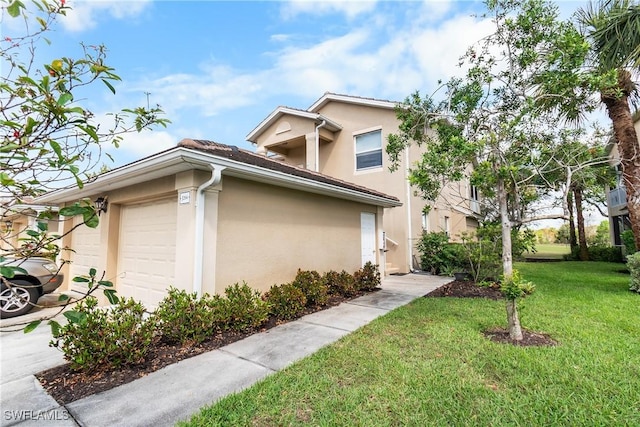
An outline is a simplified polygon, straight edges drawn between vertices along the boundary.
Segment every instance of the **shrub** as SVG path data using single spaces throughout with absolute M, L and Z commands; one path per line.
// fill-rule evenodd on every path
M 467 268 L 475 282 L 490 281 L 495 281 L 501 273 L 502 269 L 502 252 L 501 239 L 496 240 L 492 240 L 482 234 L 475 236 L 464 234 L 462 237 L 461 252 L 460 257 L 466 261 Z
M 379 270 L 377 265 L 367 262 L 363 268 L 355 272 L 353 276 L 355 280 L 356 286 L 359 290 L 366 291 L 372 291 L 381 284 L 381 279 Z
M 613 262 L 620 263 L 624 262 L 622 251 L 620 247 L 615 247 L 607 246 L 609 247 L 599 246 L 592 246 L 588 248 L 589 256 L 589 261 L 596 261 Z
M 505 298 L 512 301 L 530 294 L 535 290 L 535 285 L 531 282 L 525 281 L 517 270 L 514 269 L 510 278 L 501 277 L 501 291 Z
M 635 253 L 627 257 L 627 265 L 630 272 L 631 280 L 630 286 L 630 290 L 635 292 L 640 293 L 640 251 Z
M 342 272 L 328 271 L 323 277 L 323 282 L 328 290 L 329 294 L 336 295 L 340 295 L 346 297 L 350 297 L 354 296 L 358 293 L 358 289 L 354 276 L 343 270 Z
M 635 243 L 634 235 L 632 230 L 626 230 L 621 233 L 621 238 L 623 243 L 625 247 L 626 253 L 628 255 L 635 253 L 638 249 L 636 248 Z
M 269 305 L 271 314 L 272 314 L 279 319 L 291 319 L 300 316 L 305 310 L 307 300 L 303 292 L 292 284 L 288 283 L 289 284 L 276 285 L 272 286 L 270 290 L 265 295 L 265 299 Z
M 328 290 L 323 282 L 319 273 L 315 271 L 304 271 L 299 269 L 292 285 L 301 290 L 305 296 L 307 301 L 307 306 L 322 306 L 327 304 L 328 300 Z
M 448 237 L 446 233 L 442 232 L 430 232 L 424 231 L 416 246 L 420 256 L 421 269 L 432 273 L 433 274 L 440 274 L 445 264 L 444 254 L 443 254 L 445 245 L 448 243 Z
M 244 281 L 242 285 L 237 283 L 225 289 L 225 298 L 214 299 L 216 318 L 224 329 L 233 331 L 242 332 L 258 326 L 264 322 L 268 317 L 269 313 L 269 304 L 261 298 L 260 292 L 251 288 Z
M 154 314 L 157 326 L 157 333 L 168 342 L 178 342 L 184 345 L 189 342 L 199 343 L 204 341 L 216 332 L 215 313 L 211 304 L 212 299 L 206 294 L 200 299 L 195 292 L 190 294 L 183 290 L 179 290 L 171 287 L 168 294 L 160 303 Z
M 107 308 L 97 307 L 97 299 L 89 295 L 85 300 L 79 302 L 73 311 L 64 313 L 69 320 L 67 324 L 53 331 L 53 339 L 49 345 L 60 349 L 73 370 L 112 369 L 139 364 L 143 362 L 153 340 L 154 324 L 152 320 L 143 318 L 145 311 L 142 304 L 131 299 L 127 300 L 120 299 L 114 306 Z

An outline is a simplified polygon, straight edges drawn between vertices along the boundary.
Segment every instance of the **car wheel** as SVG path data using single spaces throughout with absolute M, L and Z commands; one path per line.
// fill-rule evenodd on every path
M 19 316 L 29 312 L 37 301 L 39 297 L 39 292 L 35 285 L 24 280 L 11 281 L 12 285 L 10 288 L 2 282 L 0 294 L 0 318 L 9 318 Z

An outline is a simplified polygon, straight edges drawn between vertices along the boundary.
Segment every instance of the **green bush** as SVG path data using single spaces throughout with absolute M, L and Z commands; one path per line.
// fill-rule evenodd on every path
M 627 257 L 627 265 L 630 272 L 631 280 L 630 286 L 630 290 L 635 292 L 640 293 L 640 251 L 635 253 Z
M 237 283 L 225 289 L 225 298 L 214 299 L 214 311 L 216 314 L 216 321 L 220 322 L 221 327 L 226 330 L 241 332 L 247 331 L 260 325 L 269 317 L 269 304 L 261 298 L 260 292 L 251 288 L 244 281 L 241 285 Z
M 440 274 L 446 264 L 444 249 L 448 242 L 449 238 L 445 232 L 430 232 L 424 231 L 416 246 L 417 249 L 420 254 L 420 259 L 421 269 L 432 273 L 433 274 Z
M 502 246 L 501 239 L 493 240 L 482 234 L 474 236 L 469 234 L 462 235 L 461 253 L 459 256 L 466 261 L 467 269 L 476 283 L 484 281 L 495 281 L 500 275 L 502 271 Z
M 599 246 L 592 246 L 588 248 L 589 256 L 589 261 L 599 261 L 620 263 L 624 262 L 622 251 L 620 247 L 615 247 L 607 246 L 609 247 Z
M 535 289 L 535 285 L 531 282 L 524 280 L 518 271 L 514 269 L 510 278 L 501 277 L 501 291 L 505 298 L 509 300 L 515 300 L 531 294 Z
M 366 291 L 371 291 L 380 286 L 381 282 L 381 278 L 379 270 L 377 265 L 367 262 L 364 267 L 357 271 L 353 275 L 356 285 L 359 290 Z
M 155 324 L 152 320 L 144 318 L 145 311 L 143 305 L 131 299 L 127 300 L 120 299 L 114 306 L 106 308 L 97 306 L 97 299 L 90 296 L 77 304 L 72 312 L 66 312 L 65 316 L 70 320 L 67 324 L 53 331 L 53 339 L 49 345 L 60 349 L 64 354 L 65 359 L 70 363 L 72 369 L 86 371 L 97 369 L 116 369 L 123 366 L 130 366 L 143 363 L 153 340 Z
M 303 292 L 292 284 L 288 283 L 289 284 L 276 285 L 272 286 L 268 292 L 266 293 L 264 298 L 269 305 L 271 314 L 272 314 L 279 319 L 291 319 L 300 316 L 305 310 L 307 300 Z
M 628 255 L 635 253 L 638 249 L 636 248 L 635 243 L 634 235 L 632 230 L 626 230 L 621 233 L 621 238 L 623 243 L 625 247 L 626 253 Z
M 343 271 L 339 273 L 334 271 L 330 271 L 325 274 L 322 279 L 328 290 L 329 294 L 347 297 L 355 296 L 358 292 L 355 279 L 351 274 L 343 270 Z
M 157 325 L 157 332 L 166 342 L 183 344 L 203 342 L 217 332 L 216 314 L 212 305 L 213 300 L 206 294 L 200 299 L 195 292 L 190 294 L 183 290 L 179 290 L 171 287 L 167 296 L 162 300 L 154 313 L 154 317 Z
M 307 306 L 322 306 L 327 304 L 328 300 L 328 290 L 323 281 L 319 273 L 315 271 L 304 271 L 299 269 L 294 280 L 293 280 L 292 285 L 301 290 L 305 296 L 307 301 Z

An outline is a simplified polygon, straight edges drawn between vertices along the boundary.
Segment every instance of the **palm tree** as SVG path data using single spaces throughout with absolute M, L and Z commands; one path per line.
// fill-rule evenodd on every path
M 614 136 L 617 142 L 626 190 L 628 208 L 636 245 L 640 249 L 640 145 L 636 132 L 629 103 L 638 98 L 638 87 L 634 78 L 640 70 L 640 3 L 628 0 L 603 0 L 596 3 L 590 3 L 587 7 L 578 11 L 578 19 L 584 30 L 584 34 L 591 43 L 592 57 L 592 65 L 597 76 L 604 77 L 600 89 L 600 98 L 605 107 L 613 125 Z

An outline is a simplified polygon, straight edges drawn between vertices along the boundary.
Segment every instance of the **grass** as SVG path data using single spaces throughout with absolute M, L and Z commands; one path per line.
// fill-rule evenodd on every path
M 551 334 L 560 344 L 554 347 L 526 348 L 494 343 L 484 338 L 481 331 L 494 326 L 505 326 L 504 302 L 477 299 L 421 298 L 380 318 L 319 352 L 262 381 L 241 393 L 229 396 L 196 414 L 185 426 L 239 425 L 264 426 L 280 425 L 363 426 L 390 426 L 405 425 L 428 426 L 454 425 L 529 426 L 533 425 L 610 426 L 640 425 L 640 296 L 628 291 L 629 276 L 618 272 L 622 264 L 562 262 L 545 264 L 536 263 L 516 265 L 526 278 L 535 282 L 537 290 L 521 304 L 521 321 L 526 328 Z
M 568 244 L 555 244 L 551 243 L 547 244 L 540 243 L 536 243 L 536 253 L 529 252 L 525 252 L 524 256 L 528 258 L 560 259 L 562 259 L 563 255 L 572 253 Z

